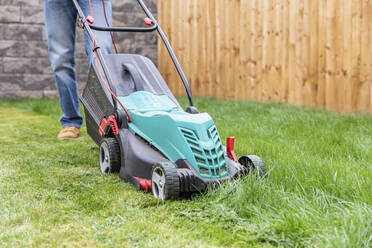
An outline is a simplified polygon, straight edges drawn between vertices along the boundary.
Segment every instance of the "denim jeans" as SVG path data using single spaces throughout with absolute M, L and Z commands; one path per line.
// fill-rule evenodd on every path
M 83 119 L 80 113 L 76 79 L 75 62 L 75 48 L 76 24 L 77 12 L 72 0 L 44 0 L 45 19 L 45 23 L 48 45 L 49 55 L 56 85 L 58 92 L 60 104 L 63 114 L 60 119 L 62 127 L 73 126 L 80 128 L 83 122 Z M 94 20 L 94 25 L 103 26 L 107 26 L 104 16 L 102 0 L 91 0 Z M 94 31 L 97 41 L 101 48 L 102 53 L 111 53 L 112 45 L 111 37 L 109 32 L 104 32 Z M 92 62 L 94 55 L 92 51 L 92 43 L 85 30 L 84 32 L 85 46 L 85 50 L 88 56 L 88 64 Z M 110 26 L 112 25 L 112 12 L 110 0 L 105 0 L 106 15 Z M 90 15 L 89 0 L 77 0 L 86 16 Z

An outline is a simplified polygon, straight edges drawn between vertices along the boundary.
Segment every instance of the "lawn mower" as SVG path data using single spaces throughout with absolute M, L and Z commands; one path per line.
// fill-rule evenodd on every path
M 177 198 L 181 195 L 196 192 L 200 192 L 209 187 L 214 187 L 224 181 L 233 179 L 253 172 L 260 176 L 265 172 L 265 165 L 259 157 L 254 155 L 243 156 L 238 159 L 234 152 L 234 137 L 227 137 L 226 148 L 222 143 L 219 133 L 209 113 L 200 113 L 193 103 L 190 87 L 186 78 L 165 34 L 147 7 L 142 0 L 136 0 L 146 15 L 144 27 L 109 27 L 95 26 L 90 16 L 86 17 L 76 0 L 73 1 L 78 12 L 79 22 L 88 34 L 93 43 L 93 49 L 95 57 L 90 69 L 87 82 L 80 99 L 83 104 L 86 118 L 87 132 L 99 147 L 99 162 L 102 173 L 119 173 L 120 178 L 131 183 L 139 190 L 152 191 L 154 196 L 162 200 Z M 173 95 L 157 69 L 150 59 L 139 55 L 131 54 L 103 54 L 92 30 L 111 32 L 148 32 L 157 31 L 165 45 L 185 87 L 189 102 L 189 106 L 184 111 Z

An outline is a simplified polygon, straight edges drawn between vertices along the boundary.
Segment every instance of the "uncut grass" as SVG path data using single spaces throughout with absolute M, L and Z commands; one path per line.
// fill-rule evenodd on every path
M 282 246 L 303 247 L 370 247 L 372 243 L 372 163 L 372 117 L 360 115 L 343 116 L 337 114 L 276 104 L 262 104 L 250 102 L 232 102 L 209 99 L 196 99 L 196 104 L 201 111 L 211 113 L 223 140 L 228 136 L 236 136 L 236 154 L 257 154 L 264 158 L 268 171 L 263 181 L 250 177 L 222 185 L 219 189 L 194 197 L 192 201 L 186 200 L 163 203 L 153 199 L 151 195 L 136 191 L 129 185 L 121 182 L 116 175 L 101 175 L 97 165 L 98 150 L 84 130 L 81 138 L 76 142 L 57 142 L 55 136 L 59 130 L 58 119 L 60 111 L 56 100 L 19 100 L 2 103 L 0 113 L 2 120 L 0 158 L 1 163 L 0 182 L 0 243 L 13 246 L 33 245 L 56 246 L 130 246 L 161 247 L 165 245 L 200 247 Z M 186 103 L 185 99 L 180 99 L 182 104 Z

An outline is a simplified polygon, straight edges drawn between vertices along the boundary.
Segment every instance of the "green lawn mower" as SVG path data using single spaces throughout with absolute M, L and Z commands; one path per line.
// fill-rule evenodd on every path
M 203 191 L 209 186 L 215 186 L 224 181 L 233 179 L 254 172 L 260 176 L 265 172 L 265 165 L 259 157 L 254 155 L 243 156 L 238 159 L 234 152 L 234 137 L 227 138 L 226 148 L 223 146 L 217 129 L 212 119 L 208 113 L 200 113 L 193 104 L 190 88 L 186 78 L 176 58 L 164 33 L 142 0 L 137 0 L 147 16 L 144 27 L 102 27 L 94 26 L 89 17 L 85 17 L 77 1 L 73 0 L 78 11 L 80 23 L 92 39 L 95 58 L 90 69 L 87 84 L 80 98 L 84 106 L 88 133 L 100 148 L 99 157 L 101 172 L 106 173 L 118 173 L 122 179 L 133 184 L 138 189 L 152 191 L 155 197 L 164 200 L 176 198 L 184 194 Z M 112 32 L 147 32 L 158 31 L 170 55 L 186 89 L 190 106 L 183 110 L 169 89 L 156 67 L 147 57 L 131 54 L 102 54 L 92 30 Z

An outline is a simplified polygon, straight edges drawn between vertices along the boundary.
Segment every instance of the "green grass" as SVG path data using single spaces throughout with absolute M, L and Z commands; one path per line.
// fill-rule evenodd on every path
M 60 113 L 58 102 L 54 100 L 19 100 L 0 103 L 0 247 L 7 247 L 236 247 L 372 247 L 372 117 L 360 115 L 343 116 L 338 114 L 277 104 L 264 104 L 249 102 L 232 102 L 209 99 L 196 99 L 196 104 L 202 112 L 209 112 L 214 119 L 223 140 L 228 136 L 236 136 L 236 154 L 257 154 L 263 158 L 269 171 L 263 181 L 251 177 L 224 184 L 219 188 L 188 200 L 160 202 L 154 199 L 150 193 L 138 192 L 130 185 L 122 182 L 117 175 L 102 175 L 98 167 L 98 149 L 83 129 L 81 138 L 75 141 L 57 141 L 56 136 L 60 128 L 58 120 Z M 181 99 L 182 104 L 186 103 L 185 99 Z

